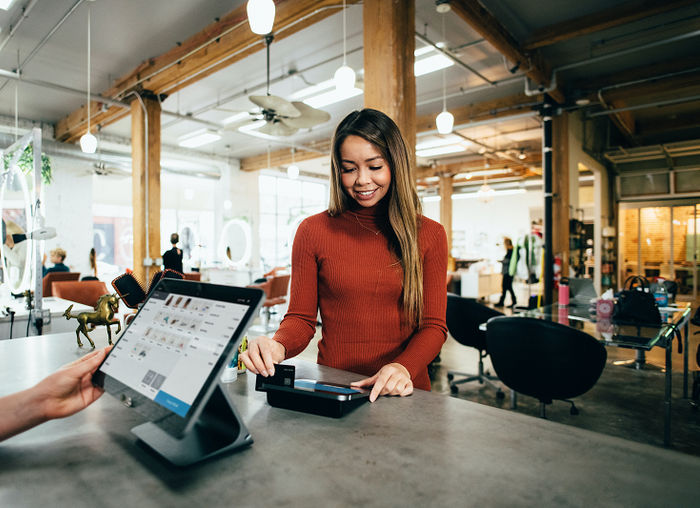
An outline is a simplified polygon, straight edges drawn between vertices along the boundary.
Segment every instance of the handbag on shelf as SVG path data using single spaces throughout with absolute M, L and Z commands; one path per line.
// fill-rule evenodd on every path
M 613 321 L 630 324 L 645 325 L 661 325 L 662 321 L 658 306 L 654 296 L 649 289 L 649 283 L 646 278 L 639 276 L 631 276 L 626 280 L 622 290 L 619 295 L 613 311 Z

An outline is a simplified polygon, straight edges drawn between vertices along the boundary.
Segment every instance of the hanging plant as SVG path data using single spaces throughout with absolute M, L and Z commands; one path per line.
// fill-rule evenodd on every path
M 28 174 L 33 170 L 33 145 L 27 146 L 17 162 L 17 165 L 23 173 Z M 52 180 L 52 170 L 49 156 L 42 153 L 41 156 L 41 171 L 42 181 L 46 184 L 50 184 Z M 13 154 L 8 154 L 4 156 L 3 161 L 4 170 L 6 171 L 10 169 L 9 167 L 11 160 Z

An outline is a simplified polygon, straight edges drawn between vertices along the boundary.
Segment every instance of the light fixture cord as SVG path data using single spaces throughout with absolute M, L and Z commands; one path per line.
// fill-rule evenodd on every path
M 346 2 L 347 1 L 343 0 L 343 65 L 346 65 Z
M 87 126 L 88 124 L 87 132 L 89 135 L 90 131 L 91 116 L 90 113 L 90 95 L 91 81 L 90 77 L 91 63 L 91 9 L 92 8 L 88 7 L 88 13 L 87 36 Z
M 442 76 L 443 98 L 443 111 L 446 111 L 446 70 L 443 66 L 442 72 Z M 442 23 L 442 36 L 443 42 L 446 50 L 445 25 L 445 13 L 442 13 L 441 17 Z

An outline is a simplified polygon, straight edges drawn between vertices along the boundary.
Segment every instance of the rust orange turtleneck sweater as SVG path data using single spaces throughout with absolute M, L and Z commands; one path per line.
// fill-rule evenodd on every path
M 424 310 L 422 326 L 414 329 L 402 323 L 401 301 L 403 270 L 399 261 L 389 250 L 387 237 L 384 232 L 388 226 L 385 203 L 374 207 L 349 210 L 335 217 L 323 212 L 307 218 L 299 227 L 293 244 L 290 298 L 289 308 L 274 338 L 285 346 L 287 359 L 302 352 L 314 336 L 319 308 L 322 322 L 322 337 L 319 343 L 318 363 L 368 376 L 375 374 L 385 364 L 398 362 L 409 370 L 414 387 L 426 390 L 431 389 L 426 365 L 439 353 L 446 336 L 446 283 L 447 245 L 445 232 L 440 224 L 425 217 L 419 219 L 419 246 L 423 267 Z

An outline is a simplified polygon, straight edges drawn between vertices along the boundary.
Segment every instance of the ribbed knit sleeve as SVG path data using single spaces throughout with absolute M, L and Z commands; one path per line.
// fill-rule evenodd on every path
M 290 295 L 288 311 L 273 338 L 286 347 L 286 358 L 295 357 L 305 349 L 314 335 L 317 321 L 318 297 L 318 270 L 316 256 L 312 249 L 314 244 L 313 238 L 314 234 L 313 228 L 308 218 L 299 225 L 293 244 Z
M 446 338 L 447 331 L 446 322 L 446 305 L 447 241 L 444 229 L 439 223 L 423 217 L 419 236 L 423 262 L 423 290 L 424 294 L 423 319 L 421 326 L 411 335 L 405 350 L 394 360 L 407 368 L 415 385 L 417 380 L 423 381 L 427 376 L 427 365 L 438 355 Z

